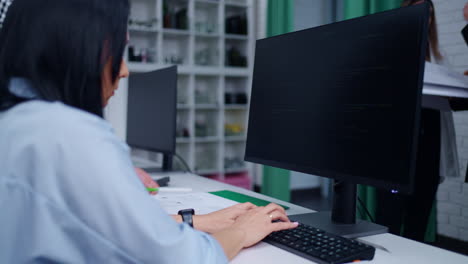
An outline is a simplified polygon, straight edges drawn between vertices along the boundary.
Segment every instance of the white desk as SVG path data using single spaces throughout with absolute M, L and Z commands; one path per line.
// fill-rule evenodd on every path
M 389 252 L 380 249 L 376 249 L 376 253 L 373 261 L 364 263 L 396 263 L 400 264 L 411 263 L 438 264 L 442 263 L 451 264 L 468 264 L 468 256 L 465 256 L 404 238 L 387 233 L 383 234 L 365 237 L 362 240 L 379 245 L 387 249 Z M 291 207 L 287 211 L 288 215 L 315 212 L 309 209 L 285 202 L 257 193 L 206 178 L 186 173 L 172 173 L 170 176 L 170 187 L 190 187 L 195 191 L 208 192 L 224 190 L 229 190 L 266 200 L 283 204 Z M 248 263 L 285 264 L 292 264 L 313 263 L 308 260 L 268 244 L 262 242 L 252 247 L 242 250 L 239 255 L 230 262 L 234 264 Z M 151 175 L 158 176 L 156 173 Z

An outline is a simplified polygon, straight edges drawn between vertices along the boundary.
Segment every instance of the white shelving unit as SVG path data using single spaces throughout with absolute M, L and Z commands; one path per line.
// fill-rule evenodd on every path
M 230 178 L 243 177 L 251 177 L 252 167 L 243 161 L 246 139 L 245 133 L 247 124 L 254 53 L 254 0 L 131 0 L 132 6 L 129 25 L 130 39 L 126 57 L 130 72 L 144 72 L 166 67 L 174 64 L 178 65 L 178 92 L 176 152 L 184 158 L 195 173 L 216 178 L 229 183 Z M 122 81 L 121 86 L 125 90 L 129 83 Z M 175 166 L 182 166 L 176 159 Z

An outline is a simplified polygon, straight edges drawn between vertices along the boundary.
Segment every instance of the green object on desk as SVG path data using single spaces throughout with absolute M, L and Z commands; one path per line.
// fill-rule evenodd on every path
M 148 187 L 146 188 L 148 192 L 154 192 L 158 191 L 159 188 L 150 188 Z
M 240 203 L 249 202 L 255 205 L 260 206 L 265 206 L 272 202 L 270 202 L 265 200 L 250 196 L 235 192 L 227 190 L 221 190 L 223 191 L 209 192 L 212 194 L 228 199 L 239 202 Z M 290 208 L 289 207 L 284 205 L 278 204 L 286 210 Z

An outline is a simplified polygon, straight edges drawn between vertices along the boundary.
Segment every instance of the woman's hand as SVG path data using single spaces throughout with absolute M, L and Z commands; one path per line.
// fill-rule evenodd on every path
M 294 228 L 298 226 L 298 222 L 290 222 L 285 213 L 283 208 L 275 204 L 270 204 L 265 207 L 261 207 L 253 208 L 237 218 L 234 224 L 227 228 L 219 232 L 214 233 L 213 236 L 220 243 L 224 250 L 226 255 L 231 260 L 242 248 L 249 247 L 257 243 L 271 233 L 277 231 Z M 281 220 L 281 222 L 272 222 L 275 220 Z
M 143 170 L 139 168 L 135 168 L 135 172 L 146 188 L 158 188 L 159 186 L 151 177 L 148 173 Z M 158 194 L 156 193 L 158 192 L 154 191 L 149 193 L 152 195 Z
M 283 208 L 276 204 L 271 203 L 265 207 L 258 207 L 239 217 L 238 218 L 231 228 L 241 230 L 245 233 L 245 237 L 242 243 L 242 247 L 249 247 L 257 243 L 268 235 L 273 232 L 297 227 L 298 223 L 296 222 L 290 222 Z M 272 222 L 276 220 L 281 220 L 277 222 Z
M 226 208 L 209 214 L 203 215 L 194 215 L 193 222 L 196 229 L 209 233 L 215 233 L 222 230 L 227 228 L 234 224 L 237 218 L 245 214 L 252 209 L 256 208 L 256 206 L 250 203 L 241 203 Z

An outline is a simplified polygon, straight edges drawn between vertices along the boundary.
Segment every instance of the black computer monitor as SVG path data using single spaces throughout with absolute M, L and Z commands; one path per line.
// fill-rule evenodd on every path
M 127 143 L 132 147 L 162 153 L 163 158 L 162 171 L 172 170 L 172 161 L 175 150 L 176 110 L 177 105 L 176 101 L 177 93 L 177 67 L 173 66 L 168 68 L 148 72 L 131 74 L 129 78 L 128 91 L 127 130 Z
M 356 221 L 356 184 L 364 184 L 408 193 L 412 191 L 419 126 L 420 107 L 427 40 L 429 9 L 427 3 L 286 34 L 257 41 L 254 68 L 245 157 L 246 161 L 327 177 L 334 179 L 334 199 L 331 217 L 322 215 L 318 222 L 307 217 L 293 218 L 347 237 L 363 236 L 386 231 L 386 228 L 362 221 Z

